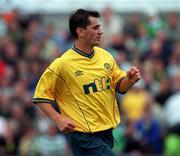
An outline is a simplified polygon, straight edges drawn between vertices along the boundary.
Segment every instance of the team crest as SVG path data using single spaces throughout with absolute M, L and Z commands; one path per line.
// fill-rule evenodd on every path
M 110 72 L 111 70 L 110 64 L 106 63 L 104 64 L 104 68 L 106 72 Z

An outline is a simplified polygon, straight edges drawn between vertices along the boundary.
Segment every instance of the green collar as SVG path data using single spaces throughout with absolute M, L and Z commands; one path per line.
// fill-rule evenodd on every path
M 86 53 L 82 51 L 75 47 L 75 44 L 72 49 L 76 52 L 83 56 L 84 56 L 91 59 L 94 55 L 94 50 L 91 50 L 93 51 L 89 54 Z

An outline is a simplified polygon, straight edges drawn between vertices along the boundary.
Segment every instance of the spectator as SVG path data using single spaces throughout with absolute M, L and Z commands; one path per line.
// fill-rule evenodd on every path
M 123 96 L 122 101 L 122 108 L 125 114 L 126 115 L 127 115 L 128 120 L 131 120 L 129 121 L 134 122 L 142 117 L 145 104 L 145 101 L 147 97 L 147 93 L 145 91 L 142 86 L 135 85 L 128 93 L 127 91 L 126 95 Z M 137 100 L 134 100 L 135 99 Z
M 30 145 L 29 155 L 32 156 L 42 155 L 45 156 L 67 156 L 65 155 L 69 154 L 68 145 L 65 136 L 58 133 L 57 128 L 52 123 L 48 126 L 48 130 L 47 133 L 42 134 L 34 137 Z
M 102 15 L 102 25 L 104 32 L 104 41 L 103 45 L 104 47 L 108 47 L 111 43 L 114 37 L 118 34 L 122 32 L 123 25 L 123 21 L 120 15 L 116 14 L 112 9 L 110 6 L 106 6 L 103 10 Z
M 180 93 L 178 90 L 178 92 L 170 96 L 165 104 L 164 111 L 164 115 L 166 120 L 167 128 L 167 135 L 165 141 L 164 155 L 167 156 L 175 155 L 175 156 L 180 154 L 179 150 L 180 144 L 180 117 L 179 112 L 180 108 L 179 102 L 180 104 Z
M 168 37 L 170 40 L 175 42 L 176 41 L 180 39 L 180 24 L 178 18 L 178 16 L 176 12 L 170 12 L 172 13 L 168 13 L 166 17 L 167 23 L 167 33 Z
M 135 132 L 138 139 L 138 141 L 140 144 L 140 150 L 142 153 L 143 154 L 161 154 L 162 152 L 162 137 L 160 124 L 156 118 L 154 117 L 153 110 L 153 106 L 154 104 L 152 100 L 152 97 L 149 96 L 146 98 L 145 105 L 143 112 L 143 115 L 139 120 L 135 121 Z

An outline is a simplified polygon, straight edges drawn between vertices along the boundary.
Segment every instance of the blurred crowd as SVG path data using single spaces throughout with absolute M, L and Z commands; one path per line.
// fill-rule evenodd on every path
M 114 150 L 118 156 L 142 156 L 147 155 L 180 156 L 180 72 L 180 15 L 175 12 L 171 12 L 160 14 L 152 12 L 147 14 L 134 13 L 123 15 L 115 13 L 110 7 L 106 7 L 102 12 L 102 26 L 104 31 L 102 47 L 108 50 L 116 60 L 119 66 L 126 71 L 132 66 L 137 66 L 141 71 L 142 75 L 142 79 L 124 95 L 117 94 L 117 99 L 120 106 L 121 118 L 121 124 L 114 131 L 115 143 Z M 72 156 L 71 151 L 63 134 L 57 130 L 56 126 L 32 103 L 32 97 L 38 80 L 42 73 L 53 59 L 60 56 L 68 49 L 72 47 L 74 41 L 69 32 L 68 28 L 61 30 L 57 28 L 51 23 L 44 23 L 43 16 L 33 15 L 23 15 L 17 10 L 0 13 L 0 156 Z M 58 110 L 56 103 L 54 103 L 54 107 Z

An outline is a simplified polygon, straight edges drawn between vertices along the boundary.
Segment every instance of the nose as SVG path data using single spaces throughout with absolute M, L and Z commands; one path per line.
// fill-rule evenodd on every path
M 98 34 L 102 35 L 104 33 L 102 31 Z
M 102 35 L 103 33 L 102 29 L 100 28 L 98 33 L 100 34 L 98 35 Z

